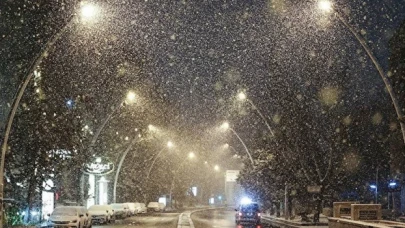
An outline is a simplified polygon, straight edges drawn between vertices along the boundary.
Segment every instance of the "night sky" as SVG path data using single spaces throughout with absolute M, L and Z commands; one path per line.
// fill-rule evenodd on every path
M 198 147 L 212 147 L 211 143 L 215 144 L 224 143 L 225 139 L 214 141 L 218 137 L 210 131 L 227 119 L 253 149 L 254 137 L 266 131 L 264 124 L 249 105 L 241 105 L 235 98 L 238 92 L 244 91 L 269 120 L 276 129 L 289 127 L 276 124 L 277 118 L 289 119 L 289 108 L 285 100 L 293 99 L 305 106 L 319 101 L 318 93 L 324 88 L 338 88 L 346 109 L 353 113 L 365 106 L 377 106 L 385 111 L 384 116 L 394 116 L 394 111 L 381 79 L 359 44 L 346 27 L 330 13 L 319 12 L 315 1 L 280 0 L 266 1 L 138 1 L 134 3 L 111 1 L 99 2 L 103 14 L 94 25 L 75 25 L 57 44 L 45 66 L 50 72 L 48 76 L 60 80 L 60 87 L 49 90 L 52 95 L 57 90 L 60 101 L 82 94 L 87 94 L 97 98 L 101 106 L 97 108 L 99 118 L 107 114 L 125 90 L 136 85 L 137 79 L 120 81 L 115 75 L 120 64 L 136 65 L 135 60 L 142 56 L 146 59 L 142 71 L 144 79 L 140 83 L 149 82 L 159 91 L 161 98 L 171 106 L 168 115 L 172 117 L 163 124 L 177 133 L 178 137 L 188 136 L 183 140 Z M 385 70 L 389 71 L 389 39 L 405 18 L 405 2 L 400 0 L 383 1 L 358 0 L 354 1 L 336 1 L 335 5 L 352 26 L 365 37 Z M 15 75 L 18 70 L 7 68 L 5 63 L 12 63 L 13 56 L 3 54 L 11 51 L 9 43 L 18 44 L 28 38 L 1 34 L 0 45 L 2 53 L 1 85 L 16 85 L 18 80 L 11 79 L 9 75 Z M 4 108 L 9 101 L 2 100 L 3 120 L 5 115 Z M 9 90 L 6 97 L 11 98 Z M 313 112 L 320 111 L 314 108 Z

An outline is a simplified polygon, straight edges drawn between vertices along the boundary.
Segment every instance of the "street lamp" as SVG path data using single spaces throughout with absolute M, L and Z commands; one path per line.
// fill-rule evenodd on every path
M 176 179 L 176 175 L 174 175 L 176 173 L 182 168 L 185 163 L 186 160 L 187 162 L 187 159 L 184 159 L 178 167 L 179 168 L 175 171 L 174 172 L 173 177 L 170 187 L 169 195 L 170 207 L 172 207 L 172 193 L 174 188 L 174 184 Z M 195 158 L 195 154 L 194 152 L 190 152 L 188 156 L 189 159 L 191 159 Z M 205 161 L 205 164 L 207 164 L 207 161 Z
M 404 119 L 405 119 L 396 96 L 393 89 L 392 85 L 380 64 L 377 59 L 368 45 L 366 40 L 360 35 L 356 32 L 354 28 L 342 17 L 338 11 L 338 9 L 333 7 L 333 5 L 330 1 L 326 0 L 318 0 L 318 8 L 322 11 L 327 13 L 332 12 L 345 26 L 353 35 L 361 45 L 367 54 L 374 65 L 379 74 L 382 79 L 389 94 L 397 115 L 399 121 L 404 142 L 405 142 L 405 123 Z
M 138 137 L 135 137 L 124 152 L 121 158 L 116 171 L 114 180 L 113 193 L 113 202 L 116 203 L 116 191 L 118 180 L 119 174 L 123 163 L 128 153 L 132 148 L 135 144 L 135 143 L 140 142 L 143 140 L 139 134 Z
M 136 96 L 136 95 L 133 91 L 129 91 L 127 94 L 126 98 L 126 102 L 128 103 L 132 103 L 135 102 Z
M 371 184 L 369 187 L 375 191 L 375 202 L 377 205 L 378 201 L 378 188 L 376 184 Z
M 257 112 L 260 117 L 264 122 L 266 126 L 270 132 L 270 134 L 274 137 L 275 134 L 274 133 L 267 120 L 262 113 L 252 101 L 247 97 L 246 93 L 242 91 L 243 92 L 239 92 L 237 95 L 238 100 L 243 101 L 247 101 L 253 108 Z
M 42 61 L 49 51 L 52 46 L 61 38 L 62 34 L 69 30 L 70 26 L 73 25 L 75 13 L 72 13 L 66 24 L 45 43 L 42 47 L 38 54 L 32 61 L 29 66 L 28 72 L 25 76 L 17 91 L 16 97 L 13 101 L 12 107 L 9 113 L 5 130 L 1 151 L 0 174 L 0 211 L 3 207 L 4 179 L 4 166 L 5 156 L 8 146 L 8 141 L 14 119 L 16 113 L 26 88 L 31 80 L 37 67 Z M 93 14 L 89 14 L 89 8 L 86 10 L 82 10 L 88 7 L 87 4 L 80 4 L 80 8 L 83 15 L 83 13 L 87 16 L 95 16 L 95 11 Z M 0 216 L 0 228 L 4 227 L 3 226 L 3 216 Z M 92 17 L 86 17 L 89 19 Z
M 254 162 L 250 152 L 249 151 L 246 145 L 242 139 L 233 128 L 231 128 L 228 122 L 224 122 L 220 127 L 221 130 L 225 131 L 229 130 L 228 129 L 232 131 L 232 133 L 236 136 L 243 146 L 244 147 L 247 154 L 250 160 L 252 165 L 254 166 Z
M 215 165 L 214 168 L 215 171 L 219 171 L 220 169 L 221 168 L 217 165 Z
M 190 152 L 188 155 L 189 158 L 192 159 L 195 157 L 195 153 L 194 152 Z
M 156 132 L 158 130 L 155 126 L 150 124 L 149 126 L 148 124 L 148 130 L 151 131 Z
M 89 148 L 91 150 L 93 150 L 93 148 L 100 134 L 105 127 L 106 125 L 113 116 L 119 109 L 123 107 L 127 104 L 131 104 L 135 102 L 135 100 L 136 96 L 134 92 L 130 91 L 129 91 L 126 96 L 126 99 L 125 99 L 119 103 L 106 118 L 101 125 L 97 130 L 90 143 Z
M 151 165 L 150 166 L 149 171 L 148 169 L 147 178 L 146 176 L 147 180 L 148 180 L 151 173 L 153 167 L 156 161 L 159 156 L 166 148 L 165 147 L 161 149 L 154 158 Z M 173 147 L 175 145 L 171 142 L 173 141 L 168 141 L 167 144 L 167 148 L 169 149 Z
M 175 145 L 170 141 L 168 141 L 167 146 L 169 148 L 171 148 Z
M 320 0 L 318 3 L 319 10 L 320 8 L 322 11 L 329 12 L 333 10 L 332 7 L 332 3 L 330 1 L 326 0 Z
M 81 16 L 82 20 L 83 20 L 87 21 L 92 19 L 96 16 L 98 12 L 98 8 L 93 4 L 89 3 L 81 2 Z

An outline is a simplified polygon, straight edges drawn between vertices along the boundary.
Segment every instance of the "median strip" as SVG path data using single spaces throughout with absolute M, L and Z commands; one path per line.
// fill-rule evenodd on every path
M 216 208 L 205 208 L 192 211 L 188 212 L 184 212 L 179 215 L 178 223 L 177 228 L 194 228 L 194 226 L 193 222 L 191 218 L 191 214 L 202 211 L 207 210 L 211 210 L 220 209 L 223 207 L 220 207 Z

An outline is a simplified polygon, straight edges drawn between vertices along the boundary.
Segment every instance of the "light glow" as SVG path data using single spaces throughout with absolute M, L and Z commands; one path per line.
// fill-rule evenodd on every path
M 168 141 L 167 145 L 170 149 L 171 148 L 175 145 L 170 141 Z
M 81 15 L 82 19 L 87 20 L 93 19 L 96 15 L 98 10 L 96 6 L 92 4 L 83 2 L 81 5 Z
M 130 91 L 129 91 L 127 95 L 126 100 L 127 103 L 131 103 L 135 102 L 136 96 L 136 94 L 134 92 Z
M 243 197 L 241 200 L 241 204 L 248 204 L 252 203 L 252 200 L 251 199 L 247 197 Z
M 330 1 L 326 0 L 320 0 L 318 3 L 318 8 L 325 12 L 331 12 L 332 10 L 332 3 Z
M 226 130 L 229 129 L 230 126 L 228 122 L 224 122 L 220 127 L 222 130 Z
M 247 99 L 247 95 L 243 92 L 239 92 L 241 93 L 238 93 L 237 98 L 238 96 L 238 99 L 242 101 Z

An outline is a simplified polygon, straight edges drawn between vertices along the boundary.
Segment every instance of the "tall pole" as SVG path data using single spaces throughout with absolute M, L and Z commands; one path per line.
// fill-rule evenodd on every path
M 153 167 L 156 161 L 159 156 L 165 149 L 164 147 L 163 150 L 162 148 L 154 158 L 152 164 L 151 164 L 147 174 L 147 180 L 148 180 Z
M 106 125 L 116 112 L 122 107 L 124 103 L 122 102 L 120 102 L 118 106 L 113 109 L 113 110 L 106 118 L 103 122 L 101 126 L 97 129 L 96 134 L 93 136 L 89 146 L 89 149 L 92 153 L 95 143 L 96 143 L 99 136 L 102 131 L 105 127 Z
M 377 165 L 376 174 L 376 186 L 375 197 L 375 201 L 377 205 L 378 202 L 378 174 L 379 170 Z
M 367 44 L 366 40 L 356 32 L 352 26 L 341 16 L 337 10 L 334 10 L 336 16 L 349 30 L 358 41 L 361 45 L 371 60 L 383 81 L 388 92 L 396 112 L 397 117 L 399 121 L 403 138 L 404 144 L 405 142 L 405 121 L 404 116 L 400 107 L 397 99 L 394 93 L 393 88 L 388 78 L 384 72 L 381 66 L 374 55 L 370 48 Z
M 254 162 L 252 157 L 247 147 L 244 142 L 241 138 L 233 128 L 229 127 L 229 128 L 239 140 L 243 146 L 251 162 L 252 166 L 254 166 Z
M 4 175 L 5 157 L 7 150 L 8 146 L 8 142 L 11 130 L 12 125 L 19 105 L 27 86 L 31 80 L 34 73 L 35 69 L 42 61 L 49 51 L 51 47 L 55 44 L 68 29 L 73 23 L 74 14 L 72 14 L 68 20 L 68 22 L 43 45 L 39 53 L 33 60 L 28 68 L 28 72 L 18 89 L 15 97 L 13 101 L 12 107 L 8 117 L 1 149 L 0 174 L 0 211 L 1 209 L 0 218 L 0 228 L 3 228 L 4 219 L 3 216 L 3 209 L 4 187 Z
M 118 165 L 117 170 L 115 174 L 113 190 L 113 202 L 116 203 L 116 191 L 118 179 L 121 168 L 124 160 L 125 160 L 126 156 L 136 142 L 140 142 L 142 140 L 138 140 L 138 138 L 134 138 L 136 139 L 133 139 L 129 146 L 127 148 L 124 152 L 122 156 Z
M 274 137 L 275 136 L 274 133 L 267 120 L 261 112 L 251 100 L 247 98 L 247 100 L 256 111 L 264 122 L 265 122 L 265 124 L 269 130 L 271 134 Z

